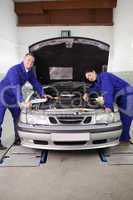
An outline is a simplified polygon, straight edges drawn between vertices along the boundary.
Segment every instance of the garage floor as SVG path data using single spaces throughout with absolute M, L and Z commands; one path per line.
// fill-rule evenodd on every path
M 100 159 L 97 151 L 67 152 L 49 151 L 47 162 L 39 167 L 0 167 L 0 200 L 44 200 L 56 200 L 54 199 L 63 200 L 105 200 L 133 200 L 133 165 L 118 165 L 114 166 L 103 164 Z M 9 146 L 13 141 L 13 128 L 10 116 L 8 112 L 5 117 L 3 143 Z

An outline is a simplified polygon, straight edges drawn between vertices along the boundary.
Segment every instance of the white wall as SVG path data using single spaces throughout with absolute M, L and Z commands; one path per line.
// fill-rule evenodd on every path
M 23 56 L 28 50 L 28 46 L 38 41 L 54 37 L 60 37 L 61 34 L 61 30 L 71 30 L 71 36 L 78 36 L 92 38 L 108 43 L 111 46 L 108 66 L 109 71 L 127 71 L 133 70 L 133 28 L 132 24 L 133 16 L 133 0 L 117 0 L 117 7 L 114 12 L 114 26 L 57 26 L 49 27 L 51 26 L 31 27 L 16 27 L 16 23 L 17 19 L 14 10 L 13 0 L 0 0 L 0 28 L 1 26 L 0 33 L 0 71 L 6 71 L 9 66 L 21 60 Z M 19 59 L 17 58 L 19 54 Z
M 113 50 L 112 69 L 114 71 L 123 71 L 127 70 L 129 71 L 133 71 L 133 27 L 132 23 L 133 19 L 133 0 L 117 0 L 117 7 L 114 12 L 114 18 L 115 24 L 113 28 L 113 45 L 114 43 Z
M 18 58 L 18 54 L 17 47 L 18 49 L 17 42 L 17 29 L 16 24 L 17 20 L 16 16 L 14 12 L 14 4 L 12 0 L 0 0 L 0 72 L 6 72 L 9 67 L 17 62 Z

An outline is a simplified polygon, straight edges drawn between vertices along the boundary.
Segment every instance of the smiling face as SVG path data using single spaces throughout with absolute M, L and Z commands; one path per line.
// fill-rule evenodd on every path
M 24 66 L 27 70 L 30 70 L 33 66 L 35 59 L 32 55 L 26 55 L 24 58 L 23 62 Z
M 85 75 L 86 79 L 91 82 L 94 82 L 96 80 L 97 76 L 96 72 L 93 70 L 94 71 L 86 72 Z

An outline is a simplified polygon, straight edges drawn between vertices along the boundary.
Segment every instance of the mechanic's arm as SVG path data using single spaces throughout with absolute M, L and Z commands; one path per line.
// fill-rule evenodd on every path
M 9 70 L 8 74 L 10 86 L 9 85 L 9 89 L 11 89 L 13 93 L 16 98 L 18 103 L 20 103 L 24 101 L 21 88 L 20 83 L 17 72 L 14 70 Z
M 35 90 L 36 90 L 41 97 L 45 97 L 45 95 L 46 95 L 42 86 L 36 78 L 33 72 L 34 71 L 29 72 L 31 73 L 30 76 L 29 81 L 33 87 L 34 89 Z
M 7 73 L 9 73 L 9 78 L 10 86 L 9 86 L 13 93 L 16 98 L 18 104 L 20 108 L 26 107 L 24 108 L 30 108 L 32 106 L 30 102 L 24 102 L 24 99 L 22 94 L 22 90 L 20 84 L 20 83 L 17 72 L 15 70 L 11 70 Z
M 113 110 L 113 86 L 111 81 L 107 74 L 103 74 L 105 75 L 102 75 L 101 80 L 102 80 L 101 89 L 102 94 L 104 98 L 104 102 L 105 112 L 112 112 Z

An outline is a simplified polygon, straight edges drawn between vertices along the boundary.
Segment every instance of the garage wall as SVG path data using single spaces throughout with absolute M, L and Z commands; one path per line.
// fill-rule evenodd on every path
M 113 71 L 123 71 L 127 70 L 129 71 L 133 71 L 133 27 L 132 23 L 133 19 L 133 0 L 117 0 L 117 7 L 114 12 L 114 18 L 115 24 L 113 28 L 113 45 L 114 43 L 113 50 L 113 57 L 111 65 Z
M 16 23 L 17 19 L 14 12 L 14 8 L 13 1 L 9 0 L 0 0 L 0 43 L 0 71 L 4 72 L 8 69 L 10 65 L 14 64 L 22 59 L 23 55 L 28 51 L 28 46 L 38 41 L 54 37 L 59 37 L 61 34 L 61 30 L 71 30 L 71 36 L 79 36 L 92 38 L 103 41 L 111 45 L 111 48 L 109 60 L 109 71 L 133 71 L 133 25 L 132 27 L 133 13 L 132 9 L 133 7 L 133 0 L 117 0 L 117 7 L 114 11 L 114 26 L 71 26 L 60 26 L 48 27 L 50 26 L 42 27 L 16 27 Z
M 19 39 L 20 49 L 19 53 L 20 57 L 28 50 L 28 46 L 33 43 L 44 39 L 61 36 L 60 35 L 61 30 L 71 30 L 71 35 L 74 36 L 79 36 L 88 37 L 100 40 L 106 42 L 111 45 L 109 60 L 108 67 L 109 71 L 133 71 L 133 28 L 132 24 L 133 18 L 133 1 L 131 0 L 117 0 L 117 7 L 114 11 L 114 26 L 110 27 L 104 26 L 103 27 L 99 26 L 92 26 L 94 27 L 86 26 L 79 26 L 81 27 L 76 26 L 72 27 L 71 26 L 65 27 L 67 26 L 61 27 L 63 26 L 57 27 L 28 27 L 30 28 L 22 27 L 18 28 L 18 35 Z
M 12 0 L 0 0 L 0 73 L 7 71 L 10 65 L 15 64 L 18 59 L 17 44 L 17 33 L 16 20 L 17 20 L 16 16 L 14 12 L 14 4 Z

